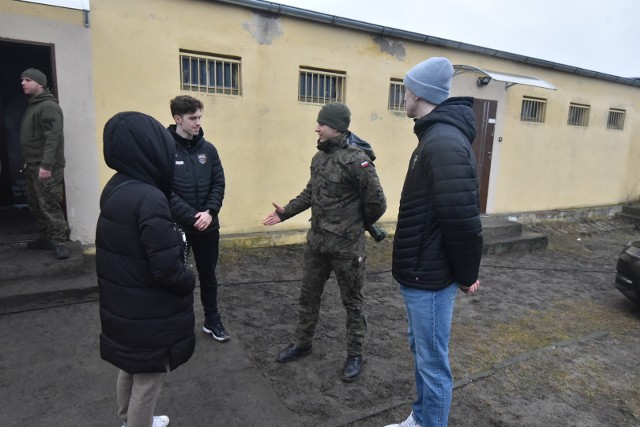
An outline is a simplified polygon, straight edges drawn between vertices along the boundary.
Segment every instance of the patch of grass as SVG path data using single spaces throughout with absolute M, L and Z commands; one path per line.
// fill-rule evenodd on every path
M 488 328 L 481 325 L 471 325 L 453 324 L 452 329 L 451 349 L 452 365 L 456 367 L 459 377 L 490 370 L 494 364 L 518 355 L 547 347 L 555 343 L 580 338 L 595 332 L 606 331 L 616 339 L 637 330 L 639 321 L 633 312 L 612 312 L 611 307 L 583 301 L 558 301 L 554 306 L 543 310 L 531 310 L 521 317 L 506 319 L 499 323 L 494 323 Z

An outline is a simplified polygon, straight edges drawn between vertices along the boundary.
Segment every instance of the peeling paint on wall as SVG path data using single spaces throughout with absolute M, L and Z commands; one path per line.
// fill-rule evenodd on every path
M 270 45 L 273 40 L 283 35 L 281 21 L 278 15 L 271 15 L 256 13 L 254 13 L 251 22 L 246 22 L 242 24 L 243 28 L 250 32 L 253 38 L 261 45 Z
M 386 53 L 396 58 L 401 61 L 405 59 L 406 55 L 404 44 L 402 42 L 393 40 L 383 37 L 376 36 L 372 39 L 378 46 L 381 52 Z

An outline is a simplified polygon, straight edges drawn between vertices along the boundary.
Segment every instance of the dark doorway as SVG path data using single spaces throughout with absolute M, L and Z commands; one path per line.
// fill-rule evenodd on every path
M 476 137 L 472 145 L 474 153 L 476 157 L 480 194 L 480 204 L 482 214 L 486 212 L 491 164 L 492 151 L 496 119 L 497 101 L 491 100 L 475 99 L 474 106 L 474 112 L 476 123 Z
M 0 243 L 20 242 L 32 238 L 37 231 L 27 208 L 27 202 L 24 179 L 20 172 L 23 165 L 19 141 L 21 120 L 27 105 L 27 99 L 22 92 L 20 82 L 21 72 L 30 67 L 39 69 L 45 73 L 49 81 L 49 86 L 55 95 L 56 90 L 53 60 L 53 46 L 49 45 L 25 43 L 0 39 L 0 107 Z

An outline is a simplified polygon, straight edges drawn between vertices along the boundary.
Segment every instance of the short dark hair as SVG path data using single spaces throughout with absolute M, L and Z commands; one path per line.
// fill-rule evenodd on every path
M 199 109 L 203 110 L 203 103 L 199 100 L 191 96 L 186 95 L 182 95 L 176 97 L 170 101 L 170 106 L 172 117 L 177 115 L 180 116 L 187 114 L 195 113 Z

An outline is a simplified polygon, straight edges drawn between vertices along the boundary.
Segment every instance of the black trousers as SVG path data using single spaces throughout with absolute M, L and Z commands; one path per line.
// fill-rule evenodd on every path
M 200 294 L 201 300 L 204 310 L 205 321 L 208 325 L 212 326 L 220 322 L 220 316 L 218 311 L 217 292 L 218 284 L 215 272 L 217 265 L 219 253 L 219 245 L 220 235 L 219 230 L 209 231 L 209 232 L 193 234 L 187 234 L 187 239 L 192 251 L 198 273 L 200 286 Z

